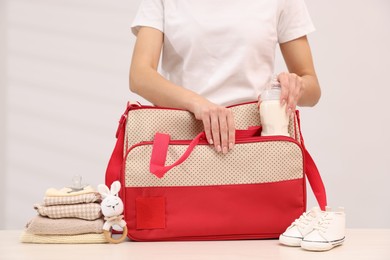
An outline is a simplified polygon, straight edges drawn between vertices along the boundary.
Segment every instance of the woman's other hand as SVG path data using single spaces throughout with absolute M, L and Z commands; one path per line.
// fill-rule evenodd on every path
M 294 73 L 283 72 L 279 74 L 277 79 L 280 83 L 281 87 L 281 95 L 280 99 L 282 107 L 285 103 L 286 105 L 286 112 L 289 117 L 290 117 L 293 112 L 294 112 L 299 101 L 302 95 L 303 83 L 304 85 L 302 78 Z

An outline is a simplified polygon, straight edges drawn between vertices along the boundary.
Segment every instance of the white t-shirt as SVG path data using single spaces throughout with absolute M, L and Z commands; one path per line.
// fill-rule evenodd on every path
M 157 29 L 164 33 L 164 39 L 160 74 L 175 84 L 191 90 L 203 96 L 213 102 L 224 106 L 250 101 L 254 101 L 270 81 L 274 68 L 275 50 L 277 43 L 283 43 L 305 35 L 315 30 L 303 0 L 154 0 L 142 0 L 139 10 L 132 25 L 132 31 L 136 35 L 141 26 L 145 26 Z

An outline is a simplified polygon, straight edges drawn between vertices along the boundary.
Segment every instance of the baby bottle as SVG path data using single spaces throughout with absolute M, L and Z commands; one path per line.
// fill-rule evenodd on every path
M 282 106 L 280 101 L 281 89 L 280 83 L 277 80 L 275 76 L 271 81 L 269 88 L 263 91 L 261 95 L 260 113 L 260 117 L 262 128 L 261 136 L 280 135 L 289 136 L 288 130 L 289 118 L 286 111 L 286 103 Z

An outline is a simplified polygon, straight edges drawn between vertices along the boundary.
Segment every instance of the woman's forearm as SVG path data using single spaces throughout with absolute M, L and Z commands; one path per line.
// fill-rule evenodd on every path
M 295 107 L 295 105 L 302 106 L 314 106 L 318 102 L 321 95 L 321 91 L 314 67 L 313 61 L 309 44 L 306 36 L 305 36 L 280 44 L 280 48 L 290 74 L 295 74 L 291 77 L 284 76 L 284 85 L 289 85 L 289 81 L 293 80 L 298 82 L 288 87 L 287 93 L 293 93 L 295 102 L 290 101 L 292 106 Z M 299 93 L 297 93 L 296 88 L 290 89 L 290 87 L 297 84 L 299 86 Z M 300 77 L 297 80 L 296 76 Z
M 147 67 L 142 68 L 132 68 L 130 74 L 130 90 L 135 93 L 141 96 L 155 105 L 159 106 L 170 107 L 187 110 L 193 112 L 193 103 L 204 98 L 193 92 L 180 86 L 178 86 L 169 81 L 159 74 L 155 69 Z
M 156 29 L 148 27 L 143 27 L 138 31 L 137 40 L 134 49 L 130 71 L 130 90 L 135 93 L 141 96 L 155 105 L 183 109 L 193 112 L 194 108 L 193 107 L 195 102 L 205 101 L 204 99 L 195 93 L 180 86 L 174 84 L 163 77 L 157 72 L 157 69 L 161 53 L 163 42 L 163 33 Z
M 298 101 L 298 106 L 307 106 L 311 107 L 317 104 L 319 100 L 321 95 L 321 91 L 317 77 L 312 75 L 303 75 L 302 77 L 301 75 L 302 81 L 302 94 Z

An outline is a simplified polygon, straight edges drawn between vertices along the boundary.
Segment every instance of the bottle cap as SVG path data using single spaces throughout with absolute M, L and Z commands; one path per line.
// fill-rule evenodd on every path
M 262 92 L 260 97 L 261 99 L 261 101 L 274 100 L 278 100 L 280 99 L 281 91 L 281 86 L 278 80 L 277 79 L 277 75 L 273 75 L 271 78 L 268 88 L 267 88 Z

